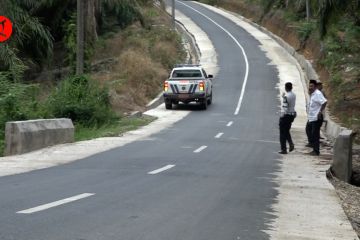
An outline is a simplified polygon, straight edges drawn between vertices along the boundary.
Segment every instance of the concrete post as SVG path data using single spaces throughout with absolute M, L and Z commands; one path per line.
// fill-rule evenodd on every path
M 349 183 L 351 179 L 352 173 L 352 146 L 353 140 L 355 133 L 352 132 L 352 130 L 349 130 L 345 129 L 347 130 L 342 130 L 339 135 L 336 139 L 334 146 L 334 151 L 332 167 L 332 171 L 334 172 L 335 176 L 341 180 Z

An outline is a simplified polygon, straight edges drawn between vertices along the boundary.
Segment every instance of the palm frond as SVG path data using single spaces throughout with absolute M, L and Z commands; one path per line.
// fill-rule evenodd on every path
M 40 23 L 39 19 L 29 13 L 25 8 L 32 8 L 36 7 L 39 1 L 23 0 L 4 0 L 3 8 L 4 14 L 10 18 L 13 22 L 14 32 L 11 41 L 1 47 L 0 54 L 0 61 L 4 64 L 3 67 L 16 72 L 23 70 L 25 65 L 21 59 L 27 56 L 36 59 L 45 58 L 51 55 L 53 46 L 53 39 L 47 27 Z
M 20 79 L 21 79 L 23 73 L 27 68 L 22 60 L 18 57 L 16 49 L 9 47 L 9 45 L 5 43 L 0 48 L 0 61 L 2 68 L 0 68 L 0 71 L 8 71 L 11 76 L 12 79 L 16 81 Z

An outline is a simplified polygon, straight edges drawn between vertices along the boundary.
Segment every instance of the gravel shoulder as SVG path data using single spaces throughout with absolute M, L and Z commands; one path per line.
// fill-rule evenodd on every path
M 345 212 L 360 239 L 360 148 L 358 145 L 353 152 L 353 175 L 351 184 L 346 183 L 333 176 L 329 170 L 327 173 L 328 179 L 333 185 L 341 201 L 342 206 Z

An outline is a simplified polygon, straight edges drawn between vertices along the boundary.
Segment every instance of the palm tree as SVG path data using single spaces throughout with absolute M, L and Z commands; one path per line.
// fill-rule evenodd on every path
M 13 21 L 14 34 L 11 39 L 1 45 L 0 50 L 0 71 L 8 71 L 12 72 L 13 77 L 19 77 L 26 68 L 26 65 L 30 62 L 37 62 L 51 54 L 53 45 L 53 39 L 48 28 L 43 25 L 36 16 L 35 17 L 32 13 L 37 7 L 40 1 L 32 0 L 4 0 L 2 3 L 0 15 L 4 15 Z
M 27 67 L 32 63 L 41 64 L 41 62 L 51 56 L 54 41 L 61 41 L 64 35 L 63 23 L 76 13 L 76 0 L 1 0 L 0 15 L 4 15 L 12 20 L 14 28 L 14 34 L 10 40 L 0 45 L 0 71 L 10 71 L 14 78 L 19 78 Z M 121 27 L 125 27 L 135 21 L 139 21 L 144 25 L 146 25 L 141 12 L 140 5 L 149 4 L 154 0 L 84 0 L 85 4 L 86 40 L 87 44 L 91 47 L 96 40 L 103 23 L 111 16 L 116 18 L 118 23 Z

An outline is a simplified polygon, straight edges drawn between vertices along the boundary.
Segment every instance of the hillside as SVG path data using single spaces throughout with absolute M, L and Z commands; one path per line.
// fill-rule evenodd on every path
M 5 0 L 0 15 L 8 16 L 14 24 L 14 35 L 7 41 L 0 44 L 0 155 L 3 151 L 5 123 L 11 121 L 45 118 L 71 118 L 76 126 L 76 139 L 81 140 L 96 137 L 118 135 L 122 132 L 148 123 L 151 119 L 127 119 L 126 115 L 131 111 L 144 109 L 145 105 L 159 93 L 171 67 L 185 58 L 181 37 L 171 29 L 170 19 L 160 2 L 151 0 L 92 0 L 86 1 L 86 22 L 92 24 L 86 24 L 85 45 L 85 75 L 75 76 L 76 56 L 76 2 L 67 0 L 43 1 L 17 1 Z
M 202 2 L 218 6 L 238 13 L 265 27 L 288 42 L 300 53 L 313 63 L 324 86 L 325 93 L 329 101 L 328 107 L 333 118 L 342 125 L 360 132 L 360 1 L 356 0 L 349 1 L 335 0 L 310 1 L 310 17 L 307 21 L 306 0 L 287 1 L 283 0 L 268 1 L 258 0 L 200 0 Z M 360 141 L 359 134 L 356 140 Z

